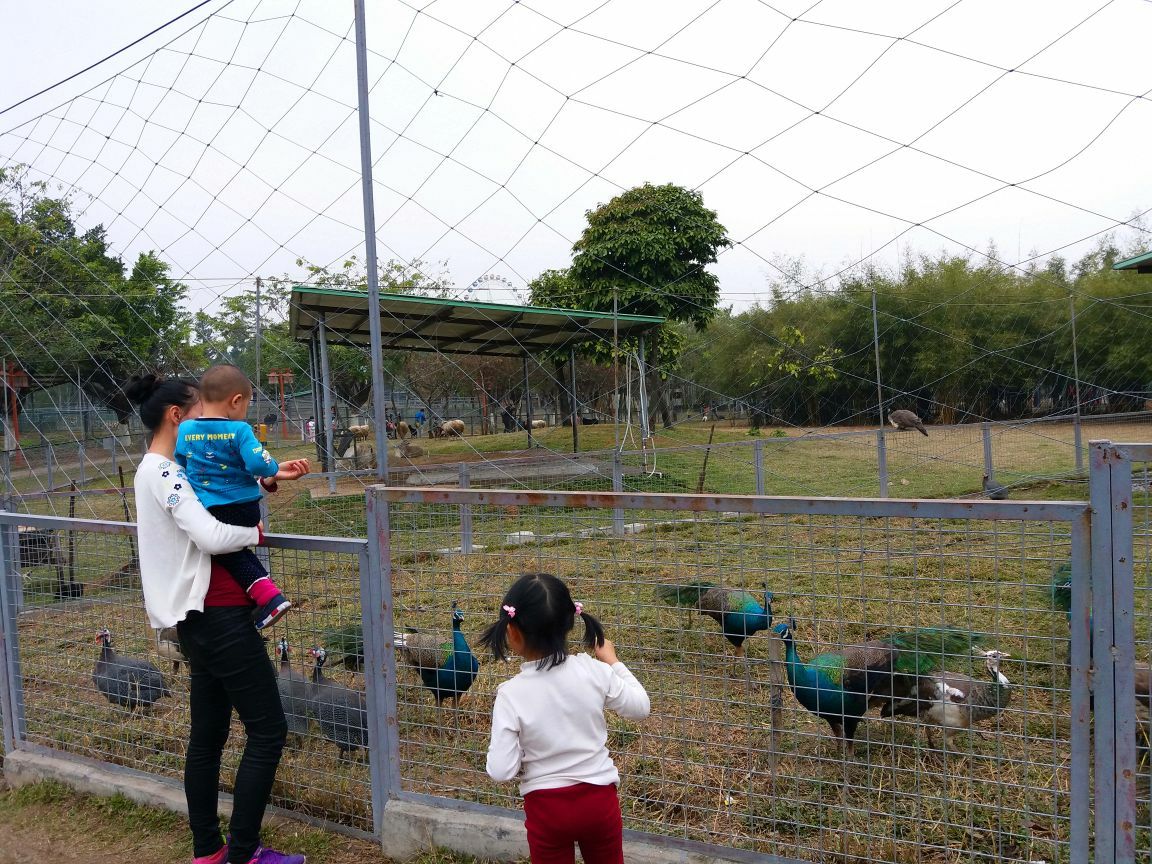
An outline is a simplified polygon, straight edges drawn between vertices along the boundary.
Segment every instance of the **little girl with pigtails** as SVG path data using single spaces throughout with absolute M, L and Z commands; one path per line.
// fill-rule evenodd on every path
M 487 772 L 496 782 L 519 778 L 532 864 L 573 864 L 578 843 L 585 864 L 623 864 L 622 821 L 617 791 L 620 776 L 607 750 L 606 707 L 627 719 L 644 719 L 650 711 L 649 695 L 620 660 L 598 621 L 573 600 L 566 584 L 557 577 L 543 573 L 527 573 L 518 578 L 503 598 L 497 620 L 486 629 L 478 641 L 500 659 L 514 653 L 525 660 L 518 675 L 499 685 L 493 709 L 491 738 L 487 756 Z M 584 645 L 595 654 L 568 654 L 568 636 L 578 617 L 584 621 Z

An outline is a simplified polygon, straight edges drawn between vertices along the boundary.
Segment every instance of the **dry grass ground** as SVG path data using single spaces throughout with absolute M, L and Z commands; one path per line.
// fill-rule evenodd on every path
M 13 790 L 0 788 L 0 864 L 40 864 L 50 861 L 60 864 L 123 864 L 127 861 L 147 861 L 156 864 L 184 864 L 192 858 L 191 840 L 184 817 L 174 813 L 143 807 L 121 797 L 101 798 L 81 795 L 52 782 Z M 271 819 L 266 826 L 264 841 L 272 847 L 306 854 L 310 864 L 388 864 L 376 845 L 280 819 Z M 434 851 L 417 858 L 417 864 L 479 864 L 478 859 Z

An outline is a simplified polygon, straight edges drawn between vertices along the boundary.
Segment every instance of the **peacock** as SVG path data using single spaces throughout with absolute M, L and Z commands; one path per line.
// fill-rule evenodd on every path
M 712 618 L 720 624 L 724 637 L 735 646 L 737 656 L 743 656 L 744 651 L 743 644 L 746 639 L 758 632 L 772 629 L 772 592 L 765 590 L 763 606 L 754 595 L 742 589 L 721 587 L 706 581 L 696 581 L 684 584 L 661 586 L 656 589 L 657 598 L 672 605 L 694 607 L 702 614 Z
M 927 724 L 929 745 L 934 748 L 933 727 L 943 727 L 943 749 L 946 753 L 953 737 L 964 729 L 971 729 L 973 725 L 996 716 L 1008 706 L 1012 695 L 1010 681 L 1000 670 L 1001 660 L 1011 657 L 1007 653 L 995 650 L 977 652 L 985 658 L 985 666 L 992 679 L 987 682 L 966 675 L 943 671 L 919 676 L 912 697 L 891 703 L 881 711 L 882 716 L 902 715 L 918 717 Z
M 479 663 L 461 630 L 464 614 L 453 600 L 452 605 L 452 640 L 445 640 L 440 635 L 416 632 L 396 633 L 393 639 L 406 661 L 418 671 L 423 686 L 431 691 L 438 707 L 447 699 L 452 699 L 457 708 L 461 696 L 469 690 L 479 674 Z
M 969 654 L 977 638 L 976 634 L 952 628 L 916 628 L 846 648 L 843 652 L 820 654 L 807 663 L 800 659 L 794 641 L 795 619 L 778 624 L 772 629 L 785 644 L 785 666 L 787 679 L 797 701 L 810 712 L 825 720 L 848 754 L 853 756 L 855 731 L 869 707 L 910 695 L 918 677 L 938 668 L 947 654 Z

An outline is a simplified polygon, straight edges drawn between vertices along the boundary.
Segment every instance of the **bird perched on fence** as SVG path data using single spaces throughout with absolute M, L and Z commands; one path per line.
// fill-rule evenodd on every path
M 772 592 L 765 590 L 763 606 L 753 594 L 738 588 L 726 588 L 707 581 L 696 581 L 683 584 L 660 586 L 655 591 L 657 598 L 672 605 L 696 608 L 703 615 L 710 617 L 719 623 L 724 637 L 735 646 L 737 656 L 743 656 L 743 641 L 757 632 L 769 630 L 772 626 Z
M 984 474 L 982 478 L 982 487 L 988 499 L 995 500 L 1005 500 L 1008 496 L 1008 491 L 1005 486 L 995 483 L 991 480 L 988 474 Z
M 351 753 L 368 746 L 367 713 L 365 693 L 338 684 L 323 675 L 323 667 L 327 659 L 327 652 L 322 648 L 315 647 L 309 652 L 315 661 L 309 693 L 311 709 L 324 737 L 338 745 L 340 760 L 348 758 Z
M 924 424 L 918 416 L 913 412 L 906 409 L 897 409 L 889 413 L 888 417 L 889 423 L 899 431 L 904 431 L 912 429 L 917 430 L 927 437 L 928 434 Z
M 943 749 L 946 753 L 953 737 L 961 731 L 1001 713 L 1009 704 L 1012 693 L 1009 680 L 1000 670 L 1000 662 L 1011 655 L 997 650 L 978 651 L 983 658 L 992 680 L 982 681 L 966 675 L 944 671 L 918 676 L 911 698 L 895 701 L 882 708 L 881 716 L 916 716 L 927 725 L 929 743 L 934 749 L 933 730 L 937 725 L 943 728 Z
M 447 699 L 452 699 L 457 708 L 461 696 L 469 690 L 479 673 L 479 663 L 462 632 L 463 613 L 455 600 L 452 604 L 452 636 L 449 641 L 436 634 L 413 632 L 394 634 L 394 641 L 406 661 L 417 670 L 423 686 L 431 691 L 438 707 Z
M 295 736 L 297 745 L 302 744 L 303 738 L 308 732 L 308 720 L 312 713 L 310 685 L 308 679 L 302 672 L 292 669 L 289 656 L 289 646 L 286 638 L 280 638 L 277 647 L 280 663 L 277 673 L 277 686 L 285 713 L 289 734 Z
M 171 691 L 158 668 L 148 661 L 118 655 L 112 648 L 112 635 L 106 627 L 97 632 L 97 641 L 101 644 L 100 652 L 93 671 L 93 680 L 97 688 L 111 703 L 133 710 L 138 707 L 149 709 L 162 697 L 171 695 Z
M 168 627 L 156 630 L 156 650 L 159 655 L 173 663 L 173 672 L 178 674 L 181 663 L 187 664 L 188 660 L 182 650 L 176 627 Z
M 949 628 L 917 628 L 849 647 L 838 653 L 824 653 L 805 663 L 799 658 L 794 639 L 795 619 L 775 625 L 773 630 L 785 643 L 785 668 L 788 681 L 796 699 L 810 712 L 825 720 L 849 755 L 853 755 L 855 730 L 870 706 L 909 696 L 918 677 L 938 669 L 946 654 L 970 653 L 976 634 Z

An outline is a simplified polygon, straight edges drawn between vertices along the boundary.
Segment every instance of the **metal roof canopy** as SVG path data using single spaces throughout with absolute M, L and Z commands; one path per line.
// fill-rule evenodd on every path
M 1118 262 L 1113 265 L 1113 270 L 1135 270 L 1140 274 L 1152 274 L 1152 251 Z
M 579 310 L 474 302 L 451 299 L 380 292 L 379 299 L 383 349 L 513 357 L 577 347 L 581 343 L 599 339 L 612 341 L 614 329 L 622 337 L 642 335 L 665 322 L 663 317 L 603 313 Z M 365 346 L 369 345 L 368 292 L 294 286 L 291 293 L 290 331 L 294 340 L 310 341 L 322 319 L 327 333 L 339 340 Z

